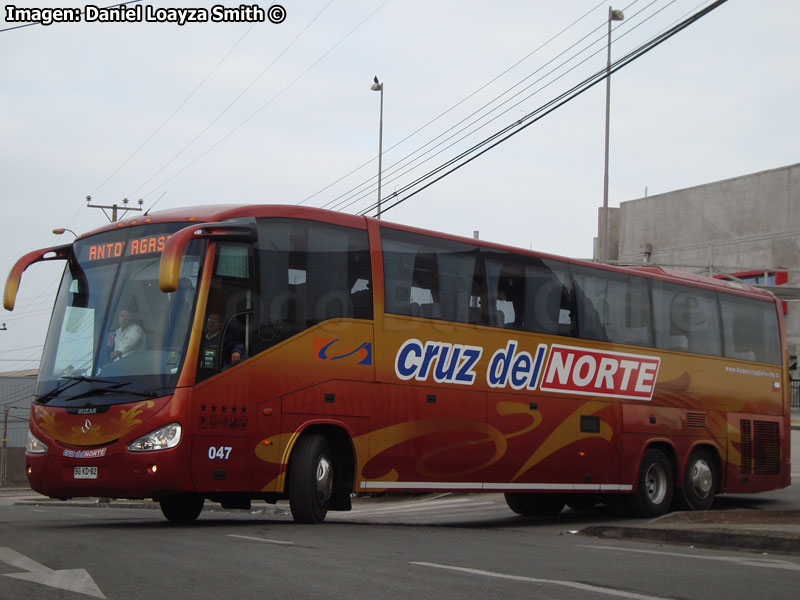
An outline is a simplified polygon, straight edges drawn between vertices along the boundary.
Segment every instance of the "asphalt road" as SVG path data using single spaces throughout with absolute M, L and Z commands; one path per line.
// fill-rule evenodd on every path
M 195 525 L 177 527 L 163 520 L 159 510 L 143 508 L 109 508 L 56 503 L 0 505 L 0 599 L 146 598 L 195 599 L 214 598 L 369 598 L 400 597 L 425 598 L 673 598 L 690 599 L 727 598 L 795 598 L 800 584 L 800 558 L 595 539 L 574 533 L 590 525 L 615 520 L 608 513 L 563 513 L 560 517 L 536 520 L 512 516 L 499 494 L 361 501 L 352 513 L 332 513 L 330 521 L 318 526 L 295 525 L 282 506 L 255 505 L 252 511 L 206 510 Z
M 408 597 L 416 599 L 497 598 L 635 599 L 656 598 L 691 599 L 796 598 L 800 587 L 800 556 L 765 555 L 729 549 L 724 551 L 622 540 L 603 540 L 578 534 L 591 525 L 630 524 L 637 521 L 617 518 L 608 511 L 574 512 L 567 510 L 555 518 L 527 519 L 512 514 L 500 494 L 477 494 L 360 499 L 350 513 L 330 513 L 327 523 L 315 526 L 293 524 L 285 505 L 254 504 L 251 511 L 225 511 L 209 506 L 194 525 L 176 526 L 165 521 L 155 505 L 142 502 L 123 508 L 87 503 L 31 502 L 9 496 L 0 497 L 0 600 L 104 598 L 192 600 L 230 598 L 363 598 Z M 800 485 L 755 496 L 719 497 L 715 508 L 800 509 Z M 793 432 L 793 465 L 800 465 L 800 432 Z

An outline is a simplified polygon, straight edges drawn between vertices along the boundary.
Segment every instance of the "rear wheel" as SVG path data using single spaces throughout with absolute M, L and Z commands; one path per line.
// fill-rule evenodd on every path
M 516 513 L 525 516 L 551 516 L 556 515 L 561 512 L 565 505 L 565 499 L 563 495 L 556 494 L 514 493 L 507 493 L 503 495 L 510 509 Z
M 322 435 L 311 434 L 302 436 L 298 441 L 289 466 L 289 500 L 291 512 L 295 521 L 299 523 L 318 523 L 324 520 L 328 510 L 334 484 L 334 466 L 330 449 L 326 440 Z
M 204 503 L 204 497 L 200 495 L 187 493 L 185 494 L 177 494 L 160 498 L 159 502 L 163 515 L 170 521 L 178 523 L 186 523 L 195 521 L 202 511 Z
M 716 463 L 711 452 L 703 448 L 699 448 L 693 452 L 688 462 L 683 483 L 679 496 L 679 504 L 682 508 L 692 510 L 707 510 L 713 503 L 718 481 Z
M 653 517 L 663 515 L 668 511 L 674 495 L 674 480 L 671 463 L 662 451 L 651 447 L 644 453 L 639 468 L 637 479 L 637 490 L 635 494 L 626 498 L 629 511 L 636 516 Z

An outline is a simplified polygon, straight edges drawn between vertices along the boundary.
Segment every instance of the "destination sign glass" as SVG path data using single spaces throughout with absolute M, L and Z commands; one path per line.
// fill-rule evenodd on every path
M 112 261 L 127 258 L 133 258 L 158 257 L 163 251 L 167 241 L 172 234 L 188 225 L 187 223 L 164 223 L 122 228 L 98 234 L 90 237 L 77 240 L 74 245 L 73 250 L 79 263 L 86 265 L 103 261 Z
M 88 245 L 83 251 L 86 252 L 85 259 L 91 262 L 97 260 L 113 258 L 119 258 L 125 256 L 134 256 L 150 254 L 157 254 L 163 251 L 166 241 L 170 236 L 167 234 L 160 234 L 127 240 L 102 242 Z

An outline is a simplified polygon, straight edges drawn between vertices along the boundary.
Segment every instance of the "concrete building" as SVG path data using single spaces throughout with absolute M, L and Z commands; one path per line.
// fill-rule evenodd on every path
M 619 207 L 609 209 L 609 262 L 637 265 L 651 264 L 713 276 L 733 276 L 751 283 L 786 286 L 778 295 L 783 298 L 796 297 L 800 279 L 800 163 L 784 167 L 648 197 L 622 202 Z M 790 353 L 795 364 L 800 348 L 800 303 L 792 301 L 786 303 L 785 317 Z
M 0 448 L 0 485 L 26 483 L 24 456 L 27 438 L 29 412 L 36 380 L 36 371 L 30 371 L 7 373 L 0 373 L 0 429 L 3 433 L 4 442 Z

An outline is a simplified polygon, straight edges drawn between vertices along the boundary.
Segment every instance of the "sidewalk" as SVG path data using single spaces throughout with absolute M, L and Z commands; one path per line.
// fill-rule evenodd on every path
M 631 526 L 592 526 L 579 531 L 580 535 L 611 539 L 641 540 L 668 544 L 689 545 L 726 550 L 800 555 L 800 510 L 712 510 L 707 511 L 670 513 L 656 519 L 638 522 L 631 520 Z

